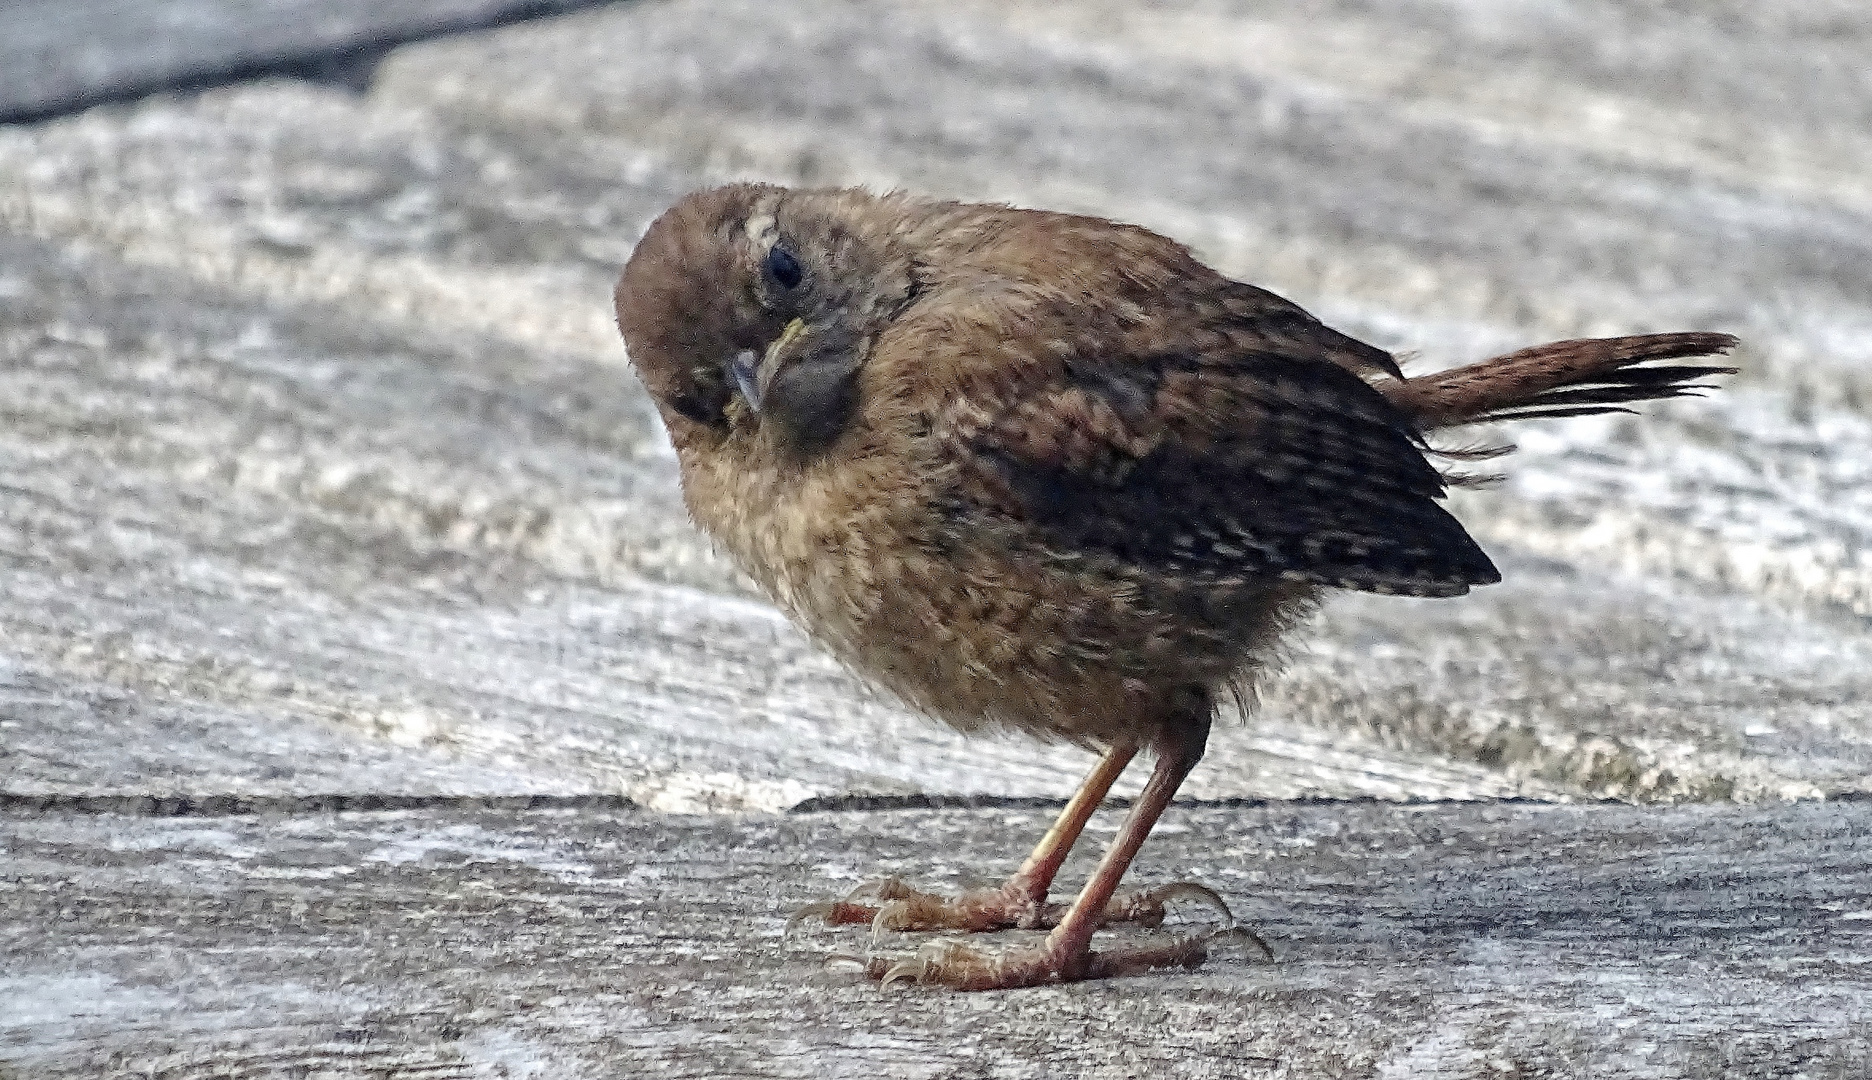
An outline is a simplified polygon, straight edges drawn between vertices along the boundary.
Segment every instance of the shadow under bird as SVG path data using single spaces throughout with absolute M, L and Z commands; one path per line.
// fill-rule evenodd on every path
M 617 316 L 633 367 L 654 398 L 674 444 L 689 512 L 778 605 L 842 661 L 928 714 L 967 732 L 999 727 L 1102 749 L 1102 758 L 1028 859 L 1006 884 L 945 899 L 890 880 L 808 913 L 890 929 L 1052 928 L 1040 943 L 991 953 L 946 939 L 907 961 L 869 960 L 870 975 L 986 990 L 1198 965 L 1222 933 L 1261 943 L 1237 928 L 1095 950 L 1093 932 L 1112 920 L 1158 924 L 1170 898 L 1221 899 L 1197 884 L 1120 894 L 1120 878 L 1203 750 L 1221 693 L 1248 695 L 1275 662 L 1277 641 L 1331 588 L 1446 598 L 1500 579 L 1490 560 L 1441 502 L 1448 483 L 1425 436 L 1456 425 L 1620 410 L 1627 403 L 1682 395 L 1732 367 L 1674 361 L 1729 351 L 1736 339 L 1721 333 L 1675 333 L 1551 343 L 1441 373 L 1405 379 L 1389 353 L 1330 329 L 1290 301 L 1211 270 L 1180 244 L 1142 228 L 1074 215 L 891 195 L 742 184 L 691 194 L 655 220 L 635 250 L 616 289 Z M 1055 873 L 1115 779 L 1146 748 L 1156 766 L 1091 878 L 1070 906 L 1047 902 Z

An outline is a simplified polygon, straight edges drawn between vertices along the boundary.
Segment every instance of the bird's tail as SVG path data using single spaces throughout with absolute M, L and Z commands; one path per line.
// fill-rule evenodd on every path
M 1472 423 L 1628 411 L 1628 403 L 1688 395 L 1711 386 L 1699 380 L 1736 371 L 1735 367 L 1709 364 L 1667 364 L 1651 362 L 1705 357 L 1728 352 L 1739 343 L 1733 335 L 1710 332 L 1683 332 L 1596 339 L 1566 340 L 1533 347 L 1447 371 L 1396 381 L 1381 381 L 1377 388 L 1415 419 L 1424 432 Z

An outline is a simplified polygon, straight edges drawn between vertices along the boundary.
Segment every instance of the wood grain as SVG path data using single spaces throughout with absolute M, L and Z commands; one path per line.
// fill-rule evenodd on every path
M 1872 791 L 1872 382 L 1871 22 L 1860 6 L 1408 3 L 648 1 L 392 51 L 364 92 L 273 80 L 0 128 L 0 795 L 25 800 L 237 797 L 305 812 L 334 797 L 432 799 L 400 817 L 129 818 L 69 810 L 4 818 L 0 890 L 0 1076 L 344 1074 L 579 1076 L 646 1062 L 668 1074 L 1027 1076 L 1056 1059 L 1102 1075 L 1865 1075 L 1864 804 L 1813 800 Z M 937 885 L 1010 868 L 1046 810 L 1017 804 L 904 815 L 774 814 L 856 795 L 1062 797 L 1087 764 L 1076 750 L 959 738 L 865 692 L 750 595 L 684 520 L 661 431 L 621 361 L 608 292 L 643 224 L 687 189 L 731 177 L 888 186 L 1114 215 L 1169 232 L 1224 267 L 1432 370 L 1551 338 L 1698 327 L 1739 333 L 1744 374 L 1719 395 L 1628 423 L 1596 417 L 1523 425 L 1505 484 L 1454 503 L 1506 579 L 1458 602 L 1346 597 L 1329 605 L 1249 723 L 1219 727 L 1191 798 L 1630 799 L 1637 807 L 1279 805 L 1177 810 L 1191 830 L 1146 848 L 1144 874 L 1218 884 L 1276 941 L 1282 965 L 972 1001 L 879 994 L 819 965 L 834 936 L 776 945 L 779 914 L 880 865 Z M 504 796 L 602 800 L 552 816 L 473 808 Z
M 483 1077 L 653 1075 L 683 1077 L 1128 1077 L 1862 1076 L 1872 1058 L 1867 986 L 1869 804 L 1810 803 L 1774 808 L 1278 803 L 1174 808 L 1137 869 L 1143 882 L 1191 876 L 1211 883 L 1274 945 L 1275 963 L 1222 955 L 1198 972 L 979 995 L 877 987 L 828 955 L 866 949 L 864 929 L 780 931 L 787 911 L 881 869 L 949 887 L 1011 871 L 1020 842 L 1045 827 L 1047 809 L 854 812 L 741 817 L 583 811 L 346 813 L 200 819 L 0 816 L 8 869 L 0 893 L 9 933 L 0 942 L 0 1057 L 26 1077 L 357 1075 Z M 898 935 L 881 948 L 906 955 L 930 935 Z M 1084 854 L 1064 871 L 1075 882 L 1091 868 Z

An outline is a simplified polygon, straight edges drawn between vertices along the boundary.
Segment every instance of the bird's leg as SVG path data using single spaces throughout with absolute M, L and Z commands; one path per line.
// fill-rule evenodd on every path
M 1231 926 L 1216 933 L 1095 952 L 1090 948 L 1094 933 L 1106 921 L 1106 913 L 1122 877 L 1185 777 L 1202 755 L 1210 722 L 1205 711 L 1199 720 L 1188 719 L 1166 728 L 1155 745 L 1158 759 L 1152 775 L 1095 872 L 1058 924 L 1040 944 L 991 955 L 950 939 L 932 943 L 911 960 L 893 963 L 882 957 L 868 961 L 867 973 L 888 983 L 900 979 L 966 990 L 1009 988 L 1117 976 L 1166 967 L 1196 968 L 1206 957 L 1209 944 L 1224 935 L 1237 936 L 1267 952 L 1266 944 L 1251 933 Z
M 1042 839 L 1014 875 L 998 887 L 974 889 L 953 898 L 919 891 L 897 877 L 865 883 L 841 900 L 819 902 L 803 907 L 790 918 L 788 928 L 807 918 L 822 917 L 829 924 L 868 923 L 875 936 L 887 931 L 961 930 L 979 932 L 1009 928 L 1048 929 L 1058 925 L 1069 905 L 1046 902 L 1052 883 L 1085 826 L 1137 752 L 1137 744 L 1126 742 L 1112 745 L 1093 768 Z M 1210 889 L 1188 881 L 1112 896 L 1100 923 L 1131 922 L 1154 928 L 1163 922 L 1168 901 L 1191 898 L 1215 907 L 1226 921 L 1233 921 L 1225 901 Z
M 1054 879 L 1092 816 L 1137 752 L 1137 744 L 1130 742 L 1119 742 L 1110 747 L 1088 775 L 1052 825 L 1014 875 L 997 890 L 1011 900 L 1024 903 L 1036 922 L 1045 914 L 1046 900 Z
M 1139 749 L 1134 742 L 1114 743 L 1102 756 L 1028 858 L 1009 880 L 998 887 L 972 890 L 953 898 L 919 892 L 896 877 L 864 884 L 842 900 L 815 903 L 798 910 L 788 924 L 819 915 L 829 924 L 871 923 L 876 931 L 947 929 L 982 931 L 1014 927 L 1038 928 L 1055 924 L 1064 907 L 1045 903 L 1056 874 L 1089 820 Z
M 866 883 L 841 900 L 817 902 L 799 909 L 788 922 L 788 929 L 807 918 L 821 917 L 829 924 L 869 923 L 875 937 L 888 931 L 960 930 L 978 932 L 1009 928 L 1046 929 L 1057 926 L 1068 910 L 1067 904 L 1046 902 L 1053 881 L 1084 828 L 1139 749 L 1135 742 L 1120 742 L 1108 748 L 1020 868 L 1001 886 L 971 890 L 954 897 L 922 892 L 895 877 Z M 1112 896 L 1099 922 L 1131 922 L 1154 928 L 1164 921 L 1167 901 L 1192 898 L 1216 908 L 1226 922 L 1233 920 L 1225 901 L 1210 889 L 1195 883 L 1184 882 Z

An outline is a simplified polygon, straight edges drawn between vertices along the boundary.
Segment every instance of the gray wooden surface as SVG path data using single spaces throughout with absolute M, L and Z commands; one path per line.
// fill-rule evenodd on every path
M 1812 801 L 1872 792 L 1872 72 L 1872 21 L 1859 6 L 1419 3 L 645 1 L 394 50 L 362 95 L 297 81 L 260 82 L 0 129 L 0 802 L 0 1067 L 38 1076 L 267 1074 L 306 1059 L 337 1076 L 410 1046 L 405 1075 L 599 1075 L 641 1061 L 677 1073 L 806 1075 L 821 1055 L 854 1075 L 1039 1075 L 1035 1047 L 1121 1075 L 1172 1059 L 1191 1076 L 1262 1067 L 1188 1031 L 1200 1007 L 1273 1037 L 1289 1075 L 1865 1075 L 1864 974 L 1864 803 Z M 1456 500 L 1508 579 L 1459 602 L 1347 597 L 1328 605 L 1251 722 L 1225 724 L 1187 790 L 1192 799 L 1445 799 L 1406 810 L 1351 803 L 1197 810 L 1143 869 L 1217 883 L 1276 938 L 1282 964 L 966 1002 L 880 993 L 817 966 L 833 935 L 763 953 L 785 907 L 849 884 L 876 852 L 925 882 L 1008 869 L 1046 816 L 1038 807 L 772 816 L 857 795 L 1063 797 L 1088 763 L 1075 749 L 954 737 L 867 693 L 756 599 L 684 521 L 668 451 L 610 325 L 609 284 L 646 220 L 686 189 L 735 176 L 888 186 L 1112 214 L 1170 231 L 1221 264 L 1431 368 L 1550 337 L 1697 327 L 1741 333 L 1745 372 L 1717 396 L 1620 419 L 1523 426 L 1506 484 Z M 662 902 L 533 900 L 507 876 L 573 847 L 602 881 L 637 872 L 672 883 Z M 1397 933 L 1358 938 L 1359 910 L 1437 913 L 1439 873 L 1484 892 L 1434 963 Z M 1308 885 L 1252 877 L 1285 848 L 1284 822 L 1377 832 Z M 376 877 L 366 857 L 391 833 L 463 851 L 468 878 Z M 163 819 L 90 814 L 147 796 L 203 807 L 230 796 L 286 816 Z M 1568 933 L 1516 930 L 1528 904 L 1571 912 Z M 258 901 L 209 870 L 232 859 L 281 900 Z M 299 902 L 346 912 L 276 941 Z M 437 959 L 473 908 L 473 962 Z M 325 815 L 375 799 L 416 800 L 391 817 Z M 690 1011 L 631 999 L 640 971 Z M 1560 810 L 1462 799 L 1631 801 Z M 560 811 L 479 810 L 510 796 L 540 796 Z M 384 1036 L 347 1035 L 371 1009 L 396 1018 Z M 1458 863 L 1410 829 L 1460 835 Z M 227 925 L 178 912 L 212 894 Z M 1349 913 L 1309 923 L 1321 894 Z M 849 1018 L 812 1029 L 795 1007 Z
M 107 101 L 123 100 L 173 89 L 194 89 L 269 72 L 291 73 L 348 86 L 367 79 L 382 53 L 403 42 L 590 6 L 600 0 L 0 0 L 0 123 L 41 118 Z
M 865 950 L 864 930 L 805 929 L 781 938 L 787 911 L 881 869 L 951 888 L 1013 869 L 1015 845 L 1045 825 L 1046 810 L 859 812 L 721 818 L 641 812 L 399 813 L 177 819 L 43 816 L 8 823 L 6 925 L 57 928 L 55 939 L 9 932 L 0 980 L 0 1045 L 19 1077 L 640 1077 L 746 1078 L 1355 1077 L 1864 1077 L 1872 1066 L 1870 803 L 1758 808 L 1346 803 L 1174 808 L 1136 869 L 1142 882 L 1193 876 L 1215 885 L 1274 946 L 1275 963 L 1230 948 L 1199 971 L 985 995 L 874 986 L 828 954 Z M 883 941 L 883 952 L 909 955 L 922 934 Z

